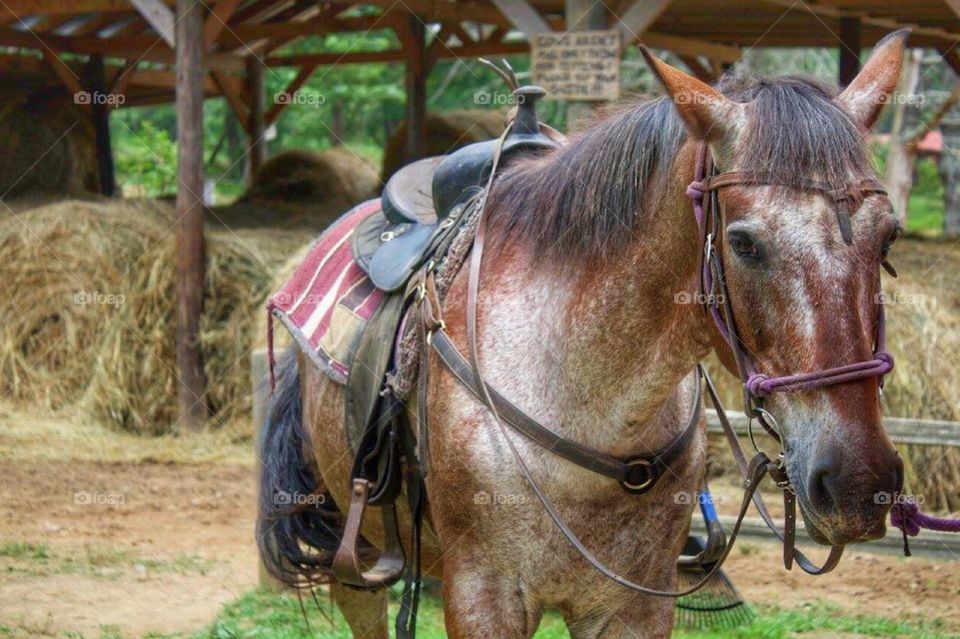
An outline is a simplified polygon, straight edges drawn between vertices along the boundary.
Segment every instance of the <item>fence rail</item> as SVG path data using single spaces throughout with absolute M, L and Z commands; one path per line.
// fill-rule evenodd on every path
M 960 423 L 944 421 L 893 417 L 884 417 L 884 425 L 892 440 L 896 443 L 916 445 L 955 447 L 960 447 Z M 748 418 L 741 412 L 727 411 L 732 426 L 739 435 L 747 435 Z M 707 412 L 708 433 L 723 433 L 722 428 L 714 410 L 708 408 Z

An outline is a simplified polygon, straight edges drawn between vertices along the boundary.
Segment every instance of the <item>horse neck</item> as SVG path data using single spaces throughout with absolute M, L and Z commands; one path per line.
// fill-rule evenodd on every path
M 481 359 L 492 362 L 483 371 L 493 386 L 523 395 L 523 407 L 582 443 L 613 452 L 631 452 L 650 443 L 649 422 L 670 407 L 680 381 L 709 350 L 702 310 L 697 304 L 684 303 L 697 293 L 700 247 L 695 219 L 685 189 L 692 176 L 692 149 L 688 143 L 680 153 L 670 174 L 674 176 L 660 201 L 645 206 L 643 227 L 629 247 L 615 260 L 586 260 L 569 267 L 531 266 L 532 256 L 520 249 L 503 249 L 484 268 L 480 321 Z M 667 441 L 670 432 L 655 440 Z

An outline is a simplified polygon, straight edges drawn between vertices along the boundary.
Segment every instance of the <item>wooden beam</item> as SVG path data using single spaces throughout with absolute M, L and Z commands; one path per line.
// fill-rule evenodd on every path
M 405 164 L 424 157 L 424 142 L 426 135 L 426 79 L 429 69 L 426 57 L 425 28 L 419 17 L 412 14 L 408 17 L 406 27 L 399 30 L 398 34 L 406 52 L 405 79 L 406 100 L 405 117 L 406 121 Z
M 175 23 L 173 11 L 160 0 L 130 0 L 130 2 L 157 33 L 171 48 L 175 48 L 174 31 L 174 25 Z M 200 3 L 196 3 L 198 12 Z
M 841 17 L 840 22 L 840 37 L 841 43 L 839 49 L 839 86 L 844 87 L 850 84 L 860 70 L 861 40 L 861 21 L 855 17 Z
M 266 89 L 264 75 L 265 68 L 261 61 L 254 56 L 249 56 L 247 60 L 247 72 L 246 77 L 249 100 L 249 114 L 247 130 L 249 142 L 248 161 L 248 173 L 251 178 L 259 171 L 268 156 L 267 143 L 265 137 L 266 130 L 265 113 L 265 93 Z
M 227 76 L 219 72 L 211 71 L 212 78 L 244 129 L 249 132 L 250 109 L 244 97 L 246 89 L 241 81 L 231 76 Z
M 679 55 L 703 55 L 713 60 L 717 60 L 728 63 L 735 63 L 741 56 L 741 50 L 735 46 L 720 44 L 688 38 L 653 32 L 646 32 L 639 40 L 651 48 L 667 49 Z
M 0 21 L 5 20 L 9 17 L 18 20 L 29 15 L 64 15 L 111 11 L 128 11 L 130 7 L 128 0 L 72 0 L 68 2 L 63 0 L 4 0 L 0 5 Z
M 713 71 L 705 65 L 695 56 L 680 55 L 680 60 L 686 65 L 693 75 L 702 81 L 710 84 L 714 83 L 717 79 Z
M 204 41 L 205 49 L 209 50 L 215 43 L 222 30 L 227 24 L 241 0 L 220 0 L 213 8 L 209 15 L 206 19 L 204 27 Z
M 318 65 L 307 65 L 302 67 L 299 73 L 294 79 L 285 89 L 283 93 L 287 95 L 291 96 L 301 89 L 315 72 Z M 272 126 L 279 118 L 282 113 L 290 104 L 292 100 L 278 100 L 274 99 L 272 105 L 265 115 L 264 119 L 266 127 Z
M 529 37 L 531 34 L 548 32 L 552 31 L 546 20 L 540 15 L 538 11 L 525 0 L 493 0 L 493 2 L 513 26 Z
M 956 74 L 960 77 L 960 52 L 957 51 L 955 47 L 947 48 L 949 47 L 940 47 L 938 50 L 945 61 Z
M 138 60 L 132 59 L 127 61 L 120 67 L 117 70 L 111 79 L 109 85 L 109 92 L 113 94 L 124 94 L 133 76 L 135 68 Z
M 179 425 L 188 430 L 199 430 L 204 427 L 208 416 L 202 352 L 200 346 L 200 325 L 203 307 L 204 274 L 203 129 L 203 17 L 196 0 L 177 0 L 176 42 L 177 74 L 176 109 L 177 113 L 178 175 L 176 236 L 177 246 L 177 348 Z
M 631 6 L 618 17 L 614 15 L 612 27 L 621 32 L 621 42 L 624 49 L 631 47 L 643 33 L 647 31 L 666 9 L 671 4 L 672 0 L 635 0 Z
M 42 53 L 50 68 L 71 94 L 76 97 L 85 91 L 76 72 L 69 66 L 54 52 L 48 48 L 44 46 Z
M 91 103 L 91 107 L 94 129 L 99 182 L 101 194 L 109 197 L 114 195 L 116 187 L 109 122 L 112 101 L 106 101 L 94 99 Z M 91 55 L 88 64 L 88 85 L 91 95 L 107 95 L 109 91 L 107 84 L 103 55 Z

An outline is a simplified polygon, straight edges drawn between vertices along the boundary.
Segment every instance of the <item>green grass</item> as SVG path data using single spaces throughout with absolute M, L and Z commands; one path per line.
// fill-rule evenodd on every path
M 210 561 L 195 555 L 181 554 L 171 558 L 158 559 L 137 557 L 127 551 L 91 545 L 80 552 L 59 554 L 49 549 L 46 545 L 23 542 L 9 542 L 0 546 L 0 570 L 9 574 L 35 575 L 64 574 L 77 574 L 115 579 L 129 571 L 144 571 L 148 573 L 193 573 L 206 574 L 211 565 Z
M 936 236 L 942 234 L 945 214 L 943 196 L 942 192 L 922 192 L 916 189 L 910 194 L 909 205 L 909 213 L 907 221 L 907 232 L 927 236 Z
M 259 638 L 282 639 L 349 639 L 351 635 L 345 622 L 336 610 L 331 611 L 329 599 L 324 595 L 320 601 L 323 612 L 318 611 L 317 606 L 309 596 L 303 600 L 311 632 L 307 632 L 297 596 L 273 594 L 260 589 L 246 594 L 226 606 L 215 623 L 190 639 L 248 639 Z M 796 637 L 815 637 L 827 634 L 848 633 L 863 637 L 908 637 L 922 639 L 938 639 L 950 637 L 939 620 L 895 621 L 872 616 L 842 616 L 836 607 L 824 603 L 797 610 L 785 610 L 771 607 L 758 609 L 758 618 L 748 627 L 723 631 L 698 632 L 679 630 L 673 636 L 681 639 L 784 639 Z M 417 636 L 426 639 L 439 639 L 445 637 L 441 604 L 434 597 L 423 597 Z M 559 616 L 548 612 L 536 634 L 536 639 L 559 639 L 569 636 Z M 391 605 L 391 628 L 397 606 Z

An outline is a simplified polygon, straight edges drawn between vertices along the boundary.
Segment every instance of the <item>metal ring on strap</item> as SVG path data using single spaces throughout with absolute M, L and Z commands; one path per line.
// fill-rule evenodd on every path
M 642 458 L 638 458 L 626 462 L 627 470 L 626 478 L 621 483 L 622 487 L 629 492 L 639 494 L 645 492 L 651 488 L 655 482 L 656 478 L 652 463 L 649 459 Z M 634 476 L 637 469 L 643 469 L 644 478 L 640 478 Z

